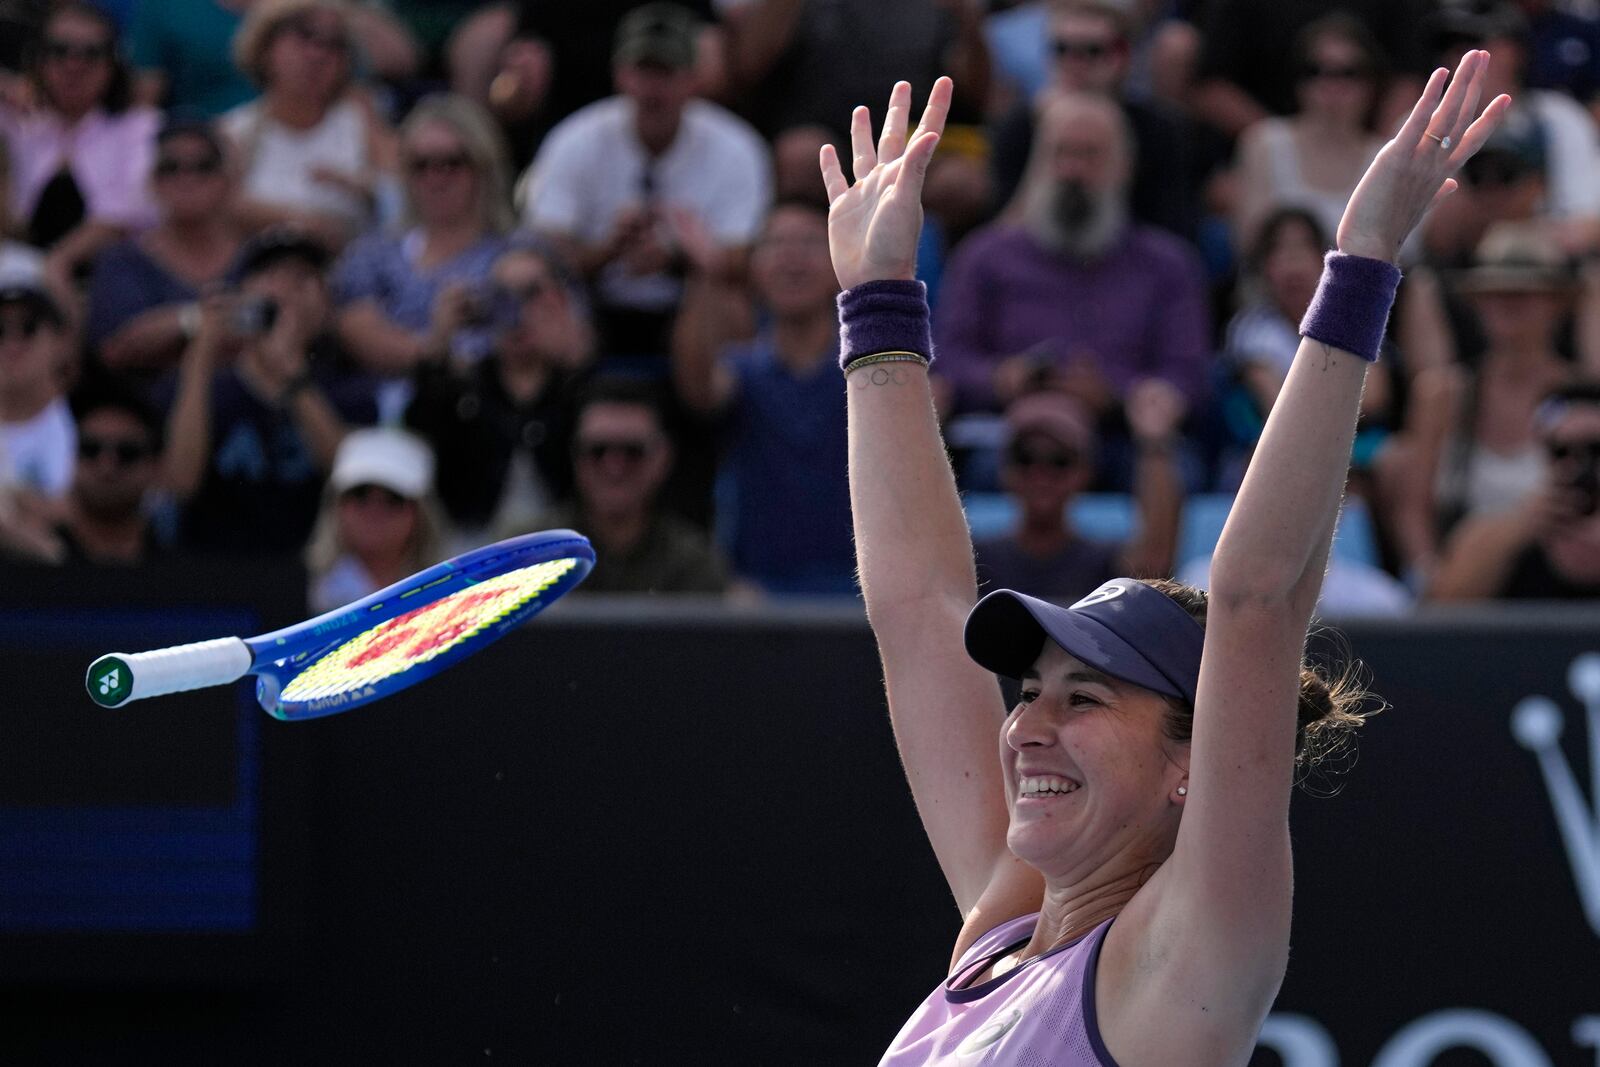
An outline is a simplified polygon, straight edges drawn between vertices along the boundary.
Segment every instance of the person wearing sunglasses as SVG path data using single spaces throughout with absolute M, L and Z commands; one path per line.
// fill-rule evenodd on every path
M 461 550 L 483 544 L 510 530 L 531 530 L 541 511 L 571 497 L 573 485 L 572 438 L 575 408 L 594 356 L 594 334 L 570 278 L 548 246 L 521 239 L 496 259 L 487 285 L 474 293 L 493 344 L 489 356 L 471 365 L 442 358 L 423 362 L 414 373 L 415 394 L 406 412 L 406 424 L 430 442 L 440 460 L 440 495 L 457 530 Z
M 70 490 L 63 502 L 63 516 L 52 532 L 62 547 L 59 562 L 128 566 L 142 563 L 165 549 L 150 520 L 150 508 L 159 483 L 162 434 L 159 417 L 151 407 L 127 389 L 108 380 L 88 380 L 73 392 L 70 403 L 77 423 L 76 461 Z
M 1051 5 L 1048 26 L 1049 81 L 1044 91 L 1095 93 L 1116 101 L 1126 117 L 1135 145 L 1135 165 L 1129 190 L 1129 206 L 1134 218 L 1192 239 L 1198 227 L 1198 210 L 1194 134 L 1188 119 L 1156 100 L 1131 98 L 1124 90 L 1132 62 L 1130 13 L 1125 5 L 1107 0 L 1066 0 Z M 1003 205 L 1011 199 L 1023 177 L 1033 145 L 1041 96 L 1021 101 L 994 122 L 992 137 L 992 165 L 994 204 Z
M 599 379 L 587 390 L 579 406 L 572 447 L 576 500 L 550 509 L 533 525 L 533 529 L 572 528 L 588 536 L 597 554 L 593 571 L 574 595 L 605 593 L 723 593 L 729 586 L 727 565 L 699 528 L 660 507 L 659 496 L 673 463 L 674 448 L 665 431 L 657 389 L 635 380 Z
M 434 490 L 435 460 L 427 444 L 412 434 L 391 427 L 353 429 L 340 443 L 305 554 L 309 583 L 308 606 L 313 613 L 330 611 L 394 583 L 439 561 L 444 555 L 445 526 Z
M 226 112 L 218 124 L 238 149 L 243 189 L 235 210 L 248 229 L 257 230 L 272 225 L 287 225 L 314 234 L 335 252 L 373 221 L 382 185 L 388 180 L 394 160 L 393 133 L 366 97 L 352 89 L 356 74 L 349 5 L 330 0 L 262 0 L 252 5 L 233 41 L 235 63 L 262 89 L 257 99 Z
M 0 133 L 9 143 L 13 161 L 9 211 L 31 244 L 47 252 L 46 271 L 63 293 L 104 247 L 156 221 L 147 181 L 160 119 L 154 109 L 131 104 L 127 70 L 120 59 L 115 24 L 102 12 L 87 3 L 72 1 L 55 5 L 43 27 L 30 67 L 36 106 L 26 110 L 11 102 L 0 103 Z
M 1080 534 L 1071 523 L 1071 503 L 1093 482 L 1098 439 L 1083 406 L 1067 394 L 1051 391 L 1034 392 L 1018 399 L 1006 412 L 1006 439 L 1000 471 L 1001 485 L 1017 506 L 1017 527 L 1004 536 L 977 542 L 975 549 L 980 593 L 999 588 L 1023 589 L 1048 600 L 1070 604 L 1119 575 L 1159 578 L 1172 573 L 1184 490 L 1172 446 L 1183 411 L 1182 400 L 1168 383 L 1149 378 L 1133 387 L 1128 411 L 1140 448 L 1133 494 L 1138 514 L 1136 535 L 1125 543 L 1095 541 Z
M 1600 380 L 1576 381 L 1551 392 L 1541 406 L 1535 419 L 1547 472 L 1541 484 L 1511 511 L 1464 522 L 1448 540 L 1426 592 L 1432 600 L 1505 599 L 1600 600 Z
M 492 120 L 480 106 L 462 95 L 442 94 L 426 97 L 413 109 L 400 130 L 400 155 L 404 195 L 403 221 L 399 228 L 368 233 L 349 246 L 334 272 L 334 292 L 341 338 L 359 363 L 381 375 L 403 380 L 422 363 L 453 357 L 470 363 L 484 357 L 491 341 L 483 327 L 488 307 L 481 299 L 495 261 L 506 248 L 505 236 L 515 222 L 510 203 L 505 146 Z
M 227 159 L 224 141 L 207 122 L 181 116 L 169 119 L 158 136 L 156 157 L 149 180 L 161 215 L 156 226 L 107 248 L 97 259 L 89 287 L 85 329 L 87 343 L 108 369 L 151 374 L 174 366 L 195 329 L 200 295 L 224 284 L 243 244 L 243 235 L 230 210 L 237 183 Z
M 1368 29 L 1350 15 L 1338 11 L 1313 22 L 1300 32 L 1295 45 L 1297 110 L 1291 116 L 1266 118 L 1250 127 L 1238 140 L 1238 194 L 1233 217 L 1235 247 L 1252 248 L 1262 220 L 1278 207 L 1297 206 L 1312 211 L 1325 233 L 1334 233 L 1349 195 L 1385 139 L 1374 130 L 1375 111 L 1383 88 L 1385 63 Z
M 1519 511 L 1526 496 L 1544 481 L 1548 464 L 1535 416 L 1545 395 L 1577 377 L 1579 366 L 1595 367 L 1600 351 L 1585 351 L 1583 330 L 1573 330 L 1580 343 L 1576 351 L 1563 348 L 1567 324 L 1600 315 L 1600 291 L 1583 291 L 1556 239 L 1537 222 L 1500 222 L 1482 239 L 1474 267 L 1445 276 L 1462 316 L 1457 327 L 1441 309 L 1444 357 L 1439 365 L 1424 369 L 1415 378 L 1403 430 L 1379 456 L 1378 475 L 1401 564 L 1413 584 L 1423 586 L 1443 543 L 1464 520 Z
M 128 31 L 128 55 L 136 71 L 133 91 L 140 102 L 173 110 L 191 111 L 212 119 L 254 98 L 258 89 L 234 61 L 230 46 L 253 0 L 158 0 L 133 4 Z M 402 82 L 415 74 L 419 64 L 418 44 L 402 21 L 377 4 L 347 5 L 353 35 L 372 74 L 388 82 Z

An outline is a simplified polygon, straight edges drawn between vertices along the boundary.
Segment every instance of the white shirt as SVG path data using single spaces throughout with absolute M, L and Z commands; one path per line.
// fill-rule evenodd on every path
M 646 173 L 650 175 L 651 196 L 659 207 L 680 206 L 696 214 L 717 242 L 729 246 L 748 245 L 756 239 L 771 202 L 771 167 L 766 145 L 754 128 L 723 108 L 702 100 L 691 100 L 685 107 L 677 135 L 662 155 L 651 159 L 635 133 L 633 101 L 615 95 L 578 110 L 551 130 L 524 178 L 523 218 L 532 228 L 598 244 L 612 234 L 615 219 L 627 208 L 644 204 Z M 645 310 L 666 310 L 681 297 L 681 281 L 667 275 L 628 277 L 616 263 L 603 270 L 598 289 L 606 303 Z
M 39 414 L 24 422 L 0 422 L 0 486 L 18 486 L 36 491 L 49 498 L 58 498 L 64 495 L 71 485 L 76 457 L 77 440 L 75 425 L 66 399 L 58 397 L 47 405 Z
M 305 130 L 294 130 L 268 117 L 259 100 L 232 109 L 219 119 L 222 128 L 239 146 L 244 165 L 243 189 L 249 198 L 265 203 L 335 216 L 360 229 L 366 224 L 369 206 L 363 197 L 333 184 L 315 180 L 312 170 L 321 167 L 356 177 L 366 177 L 373 166 L 368 151 L 368 127 L 360 107 L 348 99 L 335 104 L 317 125 Z
M 1591 217 L 1600 215 L 1600 131 L 1587 111 L 1569 96 L 1553 90 L 1523 90 L 1522 96 L 1539 121 L 1545 137 L 1546 155 L 1547 211 L 1557 218 Z

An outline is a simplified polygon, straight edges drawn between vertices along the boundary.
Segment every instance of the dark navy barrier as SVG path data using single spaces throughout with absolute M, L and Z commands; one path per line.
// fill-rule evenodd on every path
M 228 623 L 294 621 L 302 578 L 288 571 L 190 566 L 168 573 L 70 575 L 0 570 L 0 675 L 7 695 L 0 744 L 0 1060 L 122 1063 L 162 1056 L 217 1062 L 870 1063 L 941 974 L 959 922 L 920 831 L 889 736 L 872 638 L 857 610 L 797 607 L 757 613 L 656 602 L 564 605 L 449 673 L 374 706 L 313 723 L 282 724 L 250 709 L 246 687 L 101 710 L 80 692 L 90 658 L 143 635 L 150 645 L 229 633 Z M 1294 960 L 1256 1062 L 1291 1067 L 1464 1065 L 1593 1067 L 1600 1049 L 1600 657 L 1600 614 L 1536 610 L 1346 628 L 1392 709 L 1373 721 L 1340 797 L 1296 799 L 1297 886 Z

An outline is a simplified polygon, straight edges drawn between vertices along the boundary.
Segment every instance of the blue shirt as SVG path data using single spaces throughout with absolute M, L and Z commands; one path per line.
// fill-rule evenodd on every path
M 417 333 L 428 329 L 436 296 L 449 285 L 463 284 L 473 288 L 487 287 L 493 264 L 507 246 L 503 238 L 489 233 L 457 256 L 427 271 L 416 265 L 424 243 L 418 230 L 405 235 L 377 232 L 360 237 L 349 246 L 331 275 L 334 303 L 341 308 L 364 299 L 372 299 L 385 316 L 398 326 Z M 478 359 L 487 353 L 489 339 L 479 330 L 464 331 L 466 351 L 459 354 Z
M 730 348 L 723 357 L 738 382 L 721 480 L 723 533 L 736 572 L 772 592 L 806 594 L 855 594 L 854 555 L 847 472 L 846 389 L 835 351 L 799 377 L 778 361 L 771 336 L 766 333 L 751 342 Z

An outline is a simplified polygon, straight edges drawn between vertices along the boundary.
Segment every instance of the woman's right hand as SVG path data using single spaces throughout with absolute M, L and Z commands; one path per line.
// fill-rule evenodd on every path
M 1501 121 L 1511 98 L 1498 95 L 1479 115 L 1477 106 L 1489 57 L 1486 51 L 1470 50 L 1463 55 L 1451 80 L 1443 67 L 1434 71 L 1405 124 L 1378 154 L 1352 193 L 1337 231 L 1337 247 L 1343 252 L 1391 261 L 1398 259 L 1399 249 L 1429 208 L 1456 190 L 1458 182 L 1451 176 L 1476 152 Z
M 950 78 L 937 79 L 917 130 L 906 136 L 912 87 L 903 81 L 895 84 L 876 150 L 872 144 L 870 111 L 860 106 L 853 112 L 851 128 L 854 186 L 845 179 L 834 145 L 823 146 L 819 161 L 829 200 L 829 242 L 832 261 L 840 286 L 847 289 L 869 281 L 894 279 L 909 280 L 915 277 L 916 252 L 924 218 L 920 196 L 927 168 L 944 127 L 953 89 Z

